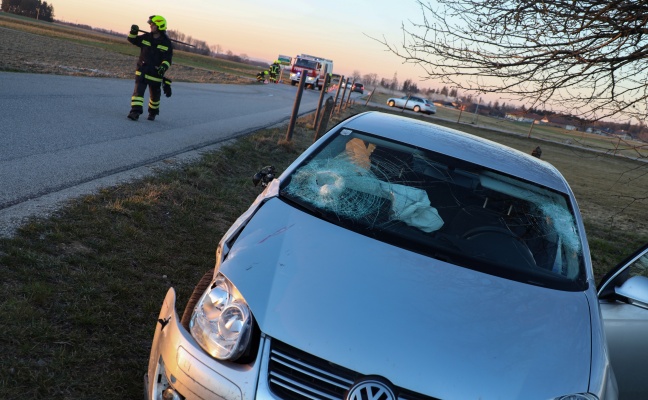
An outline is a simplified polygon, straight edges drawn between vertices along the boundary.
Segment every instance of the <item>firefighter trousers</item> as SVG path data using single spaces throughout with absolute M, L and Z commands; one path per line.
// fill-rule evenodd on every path
M 143 114 L 144 96 L 147 86 L 149 89 L 149 94 L 148 113 L 154 115 L 158 115 L 159 111 L 161 95 L 161 90 L 162 82 L 161 81 L 147 79 L 146 75 L 138 73 L 135 79 L 135 86 L 131 100 L 131 112 L 135 112 L 139 114 Z

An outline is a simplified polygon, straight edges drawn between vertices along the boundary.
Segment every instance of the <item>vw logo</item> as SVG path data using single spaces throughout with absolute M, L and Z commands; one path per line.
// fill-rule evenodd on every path
M 396 396 L 390 387 L 384 383 L 377 380 L 365 380 L 355 384 L 355 385 L 351 387 L 346 398 L 348 400 L 396 400 Z

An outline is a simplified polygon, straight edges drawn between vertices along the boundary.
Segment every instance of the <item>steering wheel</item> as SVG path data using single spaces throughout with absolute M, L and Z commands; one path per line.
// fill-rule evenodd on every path
M 536 267 L 537 265 L 533 255 L 528 246 L 516 235 L 510 230 L 500 226 L 482 226 L 468 230 L 460 236 L 467 242 L 471 244 L 470 248 L 489 259 L 501 262 L 508 265 L 523 265 L 530 268 Z

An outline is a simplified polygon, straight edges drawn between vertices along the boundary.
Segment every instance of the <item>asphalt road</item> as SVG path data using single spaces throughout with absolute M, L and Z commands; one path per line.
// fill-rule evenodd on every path
M 148 121 L 144 113 L 137 122 L 127 119 L 134 82 L 129 80 L 0 72 L 0 208 L 0 235 L 9 235 L 26 216 L 48 214 L 67 199 L 92 192 L 99 188 L 146 175 L 164 162 L 194 157 L 202 151 L 214 148 L 225 141 L 261 128 L 289 121 L 295 102 L 296 87 L 288 85 L 223 85 L 174 82 L 172 86 L 173 94 L 170 98 L 162 97 L 160 114 L 155 121 Z M 305 90 L 299 108 L 299 114 L 314 111 L 319 97 L 319 91 Z

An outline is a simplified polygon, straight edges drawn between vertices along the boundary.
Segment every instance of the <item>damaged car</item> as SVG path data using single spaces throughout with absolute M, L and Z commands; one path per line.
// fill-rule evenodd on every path
M 177 311 L 175 290 L 170 287 L 161 307 L 144 380 L 146 399 L 374 399 L 378 400 L 491 399 L 587 399 L 648 398 L 648 385 L 643 377 L 648 356 L 648 248 L 644 248 L 617 266 L 596 286 L 583 221 L 571 188 L 557 169 L 543 160 L 468 134 L 418 120 L 377 112 L 355 115 L 335 126 L 276 178 L 274 168 L 264 168 L 253 180 L 266 187 L 246 212 L 237 219 L 218 244 L 214 269 L 205 272 L 183 311 Z

